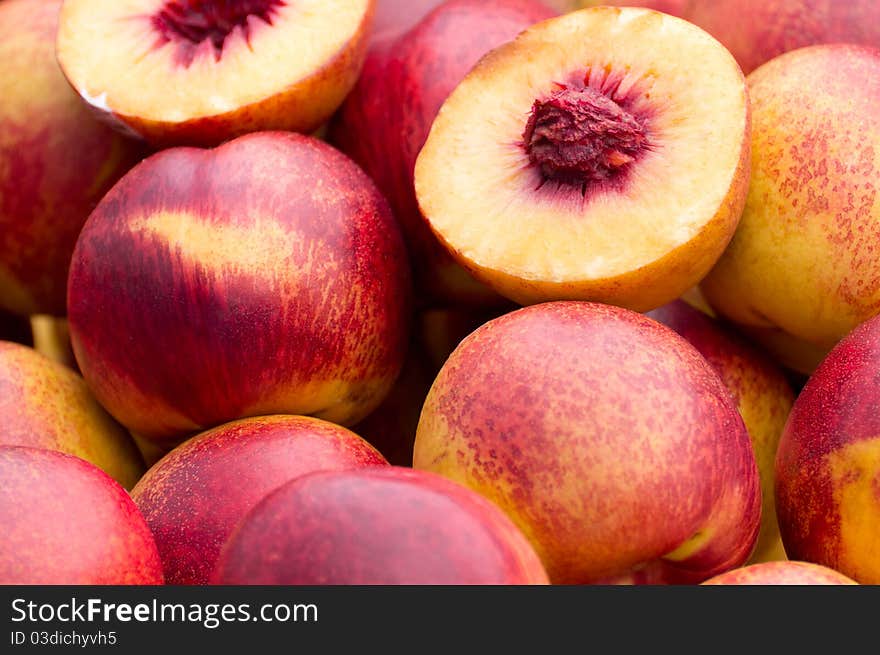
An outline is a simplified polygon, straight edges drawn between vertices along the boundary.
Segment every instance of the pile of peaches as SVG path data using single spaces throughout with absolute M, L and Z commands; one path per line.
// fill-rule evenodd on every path
M 613 2 L 517 0 L 0 0 L 0 584 L 878 584 L 880 577 L 880 5 L 876 0 L 668 0 Z

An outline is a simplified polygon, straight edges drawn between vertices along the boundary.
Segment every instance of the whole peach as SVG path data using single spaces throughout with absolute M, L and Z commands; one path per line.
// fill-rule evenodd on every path
M 755 546 L 760 520 L 760 488 L 752 444 L 730 395 L 704 358 L 686 341 L 670 329 L 638 313 L 616 307 L 584 302 L 553 302 L 518 310 L 486 323 L 462 341 L 438 375 L 423 407 L 414 450 L 414 468 L 436 472 L 480 492 L 503 509 L 532 541 L 554 583 L 619 582 L 697 582 L 744 563 Z
M 215 149 L 175 148 L 157 153 L 133 169 L 105 197 L 88 220 L 77 244 L 70 271 L 69 324 L 76 360 L 98 399 L 119 421 L 141 437 L 167 443 L 240 417 L 277 413 L 313 415 L 346 425 L 357 422 L 382 401 L 401 369 L 408 338 L 411 293 L 408 261 L 401 235 L 385 201 L 368 177 L 348 158 L 321 140 L 288 132 L 261 132 L 234 139 Z
M 880 197 L 877 192 L 877 176 L 880 165 L 880 50 L 851 44 L 832 44 L 803 48 L 775 57 L 747 77 L 752 105 L 752 166 L 748 197 L 743 215 L 730 244 L 700 287 L 716 313 L 745 327 L 769 330 L 772 342 L 789 363 L 812 365 L 857 325 L 880 312 L 880 260 L 874 255 L 880 236 Z

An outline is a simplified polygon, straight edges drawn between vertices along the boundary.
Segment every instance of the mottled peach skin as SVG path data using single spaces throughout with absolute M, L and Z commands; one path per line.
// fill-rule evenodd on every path
M 880 316 L 863 323 L 836 346 L 811 377 L 796 400 L 781 440 L 776 461 L 776 503 L 782 538 L 790 558 L 812 562 L 832 568 L 863 584 L 880 584 L 880 558 L 877 553 L 880 540 L 880 496 L 877 489 L 880 476 L 880 380 Z
M 794 393 L 784 374 L 768 355 L 751 345 L 729 328 L 682 301 L 678 300 L 648 313 L 648 316 L 673 329 L 695 347 L 718 374 L 731 395 L 743 419 L 753 445 L 760 476 L 762 493 L 761 530 L 750 562 L 786 559 L 778 529 L 774 501 L 774 466 L 777 447 L 794 400 Z
M 145 470 L 144 461 L 128 433 L 101 407 L 88 388 L 84 380 L 72 370 L 26 346 L 0 340 L 0 445 L 27 446 L 61 451 L 89 461 L 112 477 L 127 489 L 131 489 Z
M 3 527 L 3 537 L 0 541 L 0 585 L 154 585 L 163 583 L 161 562 L 152 536 L 137 508 L 123 488 L 94 466 L 78 458 L 51 450 L 23 447 L 0 446 L 0 523 Z
M 414 451 L 414 468 L 436 472 L 474 489 L 501 507 L 531 540 L 555 584 L 598 582 L 693 583 L 742 564 L 751 554 L 758 534 L 761 501 L 758 473 L 749 436 L 727 390 L 703 357 L 679 335 L 653 320 L 622 308 L 585 302 L 558 302 L 531 306 L 490 321 L 468 336 L 449 358 L 430 391 L 420 419 Z
M 684 17 L 710 32 L 730 50 L 747 74 L 766 62 L 788 51 L 811 45 L 835 43 L 851 43 L 880 47 L 880 4 L 873 0 L 693 0 Z
M 524 536 L 496 506 L 469 490 L 440 477 L 406 468 L 389 467 L 334 472 L 313 473 L 292 481 L 265 498 L 241 522 L 223 549 L 214 580 L 220 584 L 319 585 L 505 585 L 548 584 L 548 577 L 538 557 Z
M 76 360 L 99 401 L 122 423 L 143 438 L 169 442 L 237 418 L 274 413 L 313 415 L 342 424 L 355 424 L 382 401 L 400 371 L 408 338 L 411 295 L 408 262 L 403 242 L 387 204 L 368 177 L 348 158 L 318 139 L 291 133 L 265 132 L 241 137 L 213 150 L 182 148 L 163 150 L 136 167 L 113 188 L 90 217 L 77 244 L 70 272 L 69 323 Z
M 66 0 L 61 17 L 57 41 L 58 60 L 69 81 L 100 118 L 126 135 L 142 139 L 158 149 L 182 145 L 215 146 L 226 140 L 256 131 L 280 130 L 311 133 L 321 127 L 337 109 L 357 81 L 366 53 L 374 11 L 374 0 L 333 0 L 294 2 L 287 0 L 227 0 L 223 1 L 179 0 L 173 3 L 150 0 L 122 5 L 113 0 Z M 289 42 L 280 50 L 274 36 L 269 46 L 267 32 L 287 31 Z M 131 40 L 149 42 L 153 47 L 139 48 Z M 338 47 L 325 53 L 325 44 L 331 40 Z M 202 99 L 212 93 L 218 99 L 206 104 Z M 316 58 L 313 52 L 321 48 L 325 58 Z M 290 63 L 306 60 L 312 68 Z M 296 43 L 309 42 L 298 53 Z M 116 59 L 106 57 L 111 50 Z
M 386 461 L 375 449 L 355 434 L 339 426 L 313 418 L 277 415 L 235 421 L 204 433 L 177 447 L 150 470 L 132 491 L 132 496 L 153 533 L 162 559 L 166 581 L 170 584 L 207 584 L 214 570 L 220 549 L 239 520 L 267 494 L 288 481 L 310 472 L 385 465 Z
M 755 564 L 743 567 L 719 575 L 701 583 L 705 585 L 795 585 L 801 586 L 808 585 L 851 585 L 858 584 L 853 580 L 830 568 L 806 562 L 794 561 L 777 561 Z
M 122 138 L 94 118 L 66 82 L 55 59 L 54 39 L 61 0 L 6 0 L 0 4 L 0 112 L 0 309 L 26 315 L 37 313 L 64 314 L 67 273 L 76 238 L 89 213 L 120 176 L 143 156 L 142 148 Z
M 778 56 L 748 75 L 752 112 L 752 170 L 746 207 L 731 243 L 701 284 L 702 292 L 717 314 L 750 330 L 787 365 L 807 374 L 845 334 L 880 311 L 880 260 L 875 254 L 879 238 L 880 200 L 877 193 L 877 176 L 880 169 L 880 50 L 846 43 L 803 48 Z
M 434 10 L 408 31 L 401 33 L 397 30 L 378 36 L 371 45 L 360 79 L 331 124 L 329 139 L 355 160 L 370 174 L 389 201 L 402 226 L 413 260 L 419 302 L 423 305 L 469 304 L 474 305 L 497 305 L 506 302 L 460 268 L 440 245 L 420 214 L 414 191 L 413 170 L 416 159 L 442 103 L 475 63 L 492 48 L 505 42 L 533 23 L 555 14 L 536 0 L 450 0 Z

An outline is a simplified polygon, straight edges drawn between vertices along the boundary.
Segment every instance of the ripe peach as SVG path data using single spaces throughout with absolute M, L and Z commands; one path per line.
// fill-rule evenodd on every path
M 761 530 L 750 562 L 786 559 L 777 523 L 774 499 L 774 464 L 779 441 L 794 400 L 794 393 L 784 374 L 766 354 L 754 347 L 725 326 L 680 300 L 648 313 L 648 316 L 675 330 L 698 350 L 717 373 L 730 393 L 743 419 L 754 448 L 761 484 L 762 495 Z
M 880 317 L 875 317 L 858 327 L 835 347 L 810 378 L 796 400 L 781 440 L 776 461 L 776 502 L 782 538 L 790 558 L 828 566 L 864 584 L 880 584 L 880 558 L 877 553 L 880 542 L 880 495 L 877 490 L 880 479 L 880 381 Z
M 58 60 L 71 85 L 98 114 L 121 131 L 144 139 L 156 146 L 187 145 L 212 146 L 233 137 L 261 130 L 288 130 L 311 134 L 333 114 L 356 82 L 363 63 L 374 10 L 374 0 L 117 0 L 64 0 L 57 37 Z
M 810 563 L 795 561 L 778 561 L 761 563 L 739 568 L 716 576 L 702 583 L 706 585 L 853 585 L 858 583 L 830 568 Z
M 27 446 L 61 451 L 87 460 L 105 472 L 127 489 L 131 489 L 145 470 L 144 463 L 130 436 L 97 402 L 81 377 L 67 367 L 23 345 L 0 341 L 0 445 Z
M 744 77 L 728 51 L 704 31 L 679 18 L 646 9 L 594 7 L 540 22 L 483 58 L 444 102 L 415 166 L 415 190 L 422 213 L 451 254 L 476 277 L 506 297 L 521 304 L 570 299 L 594 300 L 645 311 L 674 300 L 706 274 L 733 236 L 746 196 L 749 166 L 749 103 Z
M 498 296 L 472 278 L 452 260 L 431 232 L 419 211 L 413 185 L 413 167 L 441 104 L 474 64 L 492 48 L 511 39 L 525 27 L 554 14 L 535 0 L 450 0 L 431 12 L 409 31 L 388 33 L 373 41 L 360 79 L 331 125 L 330 140 L 348 154 L 370 174 L 388 199 L 403 229 L 413 260 L 419 301 L 424 305 L 458 303 L 484 305 L 502 302 Z
M 880 3 L 872 0 L 698 0 L 692 1 L 685 17 L 708 31 L 730 50 L 747 75 L 762 64 L 786 52 L 806 46 L 843 42 L 880 47 Z
M 414 468 L 440 473 L 481 493 L 502 508 L 532 541 L 554 583 L 617 582 L 697 582 L 744 563 L 752 552 L 758 534 L 761 501 L 757 467 L 747 430 L 720 378 L 694 348 L 672 330 L 640 314 L 612 306 L 583 302 L 554 302 L 520 309 L 487 323 L 468 336 L 451 355 L 433 385 L 423 408 L 414 449 Z
M 247 514 L 223 548 L 213 581 L 223 584 L 341 585 L 440 584 L 473 585 L 547 584 L 548 579 L 539 559 L 523 535 L 497 507 L 470 490 L 438 476 L 398 466 L 333 472 L 319 472 L 297 478 L 270 494 Z
M 82 585 L 163 584 L 161 564 L 154 540 L 137 508 L 123 488 L 93 465 L 79 458 L 58 452 L 39 448 L 0 446 L 0 523 L 3 527 L 3 537 L 0 541 L 0 585 Z
M 140 149 L 94 119 L 67 83 L 55 59 L 55 34 L 62 0 L 6 0 L 0 4 L 0 184 L 0 308 L 25 316 L 38 312 L 64 315 L 67 273 L 76 238 L 91 209 L 118 178 L 143 155 Z
M 179 446 L 149 470 L 131 494 L 153 533 L 162 559 L 166 581 L 170 584 L 206 584 L 212 575 L 220 549 L 237 522 L 263 497 L 287 481 L 312 471 L 333 470 L 386 464 L 385 460 L 372 446 L 345 428 L 313 418 L 275 415 L 235 421 L 206 432 Z
M 750 328 L 770 329 L 772 338 L 788 352 L 785 362 L 814 364 L 819 358 L 811 349 L 823 355 L 857 325 L 880 311 L 880 259 L 873 255 L 880 233 L 880 198 L 877 193 L 877 172 L 880 168 L 880 50 L 845 44 L 806 47 L 781 55 L 757 69 L 748 78 L 753 114 L 751 180 L 746 208 L 731 244 L 700 286 L 706 298 L 719 315 Z M 797 344 L 806 341 L 806 350 Z
M 402 238 L 386 203 L 368 177 L 350 159 L 313 137 L 283 132 L 263 132 L 240 137 L 212 150 L 176 148 L 157 153 L 128 173 L 105 197 L 89 219 L 78 241 L 70 272 L 69 323 L 74 351 L 83 374 L 100 401 L 119 421 L 143 438 L 169 442 L 240 417 L 277 413 L 312 415 L 343 424 L 355 424 L 381 402 L 401 369 L 408 337 L 411 295 L 408 262 Z

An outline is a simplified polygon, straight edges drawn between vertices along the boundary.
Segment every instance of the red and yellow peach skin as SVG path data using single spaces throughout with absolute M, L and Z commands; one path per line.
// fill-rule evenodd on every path
M 666 327 L 642 315 L 618 307 L 582 302 L 558 302 L 537 305 L 507 314 L 478 328 L 457 347 L 436 379 L 423 408 L 414 449 L 414 468 L 436 472 L 474 489 L 502 507 L 532 541 L 554 583 L 630 582 L 697 582 L 746 562 L 755 545 L 760 521 L 760 487 L 752 446 L 741 417 L 717 374 L 690 344 Z
M 314 415 L 337 423 L 354 424 L 380 403 L 398 375 L 407 345 L 411 296 L 408 260 L 400 233 L 387 204 L 368 177 L 348 158 L 316 138 L 285 132 L 261 132 L 233 140 L 214 150 L 179 148 L 158 152 L 128 173 L 101 202 L 84 227 L 70 267 L 69 322 L 74 351 L 81 370 L 101 403 L 129 429 L 145 438 L 170 442 L 236 418 L 274 413 Z
M 880 312 L 880 260 L 874 254 L 880 234 L 880 198 L 877 193 L 877 173 L 880 168 L 880 50 L 844 43 L 803 48 L 775 57 L 747 77 L 752 105 L 752 168 L 746 207 L 731 243 L 700 285 L 704 296 L 719 315 L 759 333 L 786 364 L 806 373 L 844 336 L 857 325 Z
M 291 481 L 265 498 L 248 513 L 225 545 L 213 580 L 221 584 L 440 585 L 503 585 L 548 584 L 548 577 L 537 555 L 525 537 L 498 507 L 463 486 L 433 474 L 400 467 L 373 468 L 313 473 Z
M 122 487 L 93 465 L 79 458 L 55 451 L 26 447 L 0 446 L 0 523 L 3 527 L 3 537 L 0 541 L 0 585 L 147 585 L 163 583 L 161 563 L 153 537 L 134 503 Z
M 6 0 L 0 4 L 0 180 L 0 308 L 24 315 L 37 313 L 64 314 L 67 272 L 77 235 L 93 207 L 127 169 L 143 155 L 141 149 L 96 120 L 67 83 L 55 59 L 55 36 L 61 0 Z
M 81 377 L 67 367 L 26 346 L 0 341 L 0 444 L 25 446 L 57 450 L 85 459 L 104 471 L 127 489 L 131 489 L 145 470 L 144 462 L 130 436 L 98 403 Z
M 858 327 L 835 347 L 810 378 L 796 400 L 781 440 L 776 461 L 776 501 L 781 534 L 789 557 L 828 566 L 864 584 L 880 584 L 880 495 L 877 490 L 880 477 L 880 382 L 880 317 L 875 317 Z
M 778 445 L 794 400 L 794 393 L 784 374 L 768 355 L 750 344 L 732 330 L 681 300 L 647 313 L 650 317 L 673 329 L 695 347 L 719 375 L 722 381 L 731 394 L 752 440 L 761 482 L 762 495 L 761 530 L 750 562 L 785 559 L 786 555 L 779 534 L 774 501 L 774 465 Z
M 387 465 L 382 455 L 360 437 L 342 427 L 314 418 L 275 415 L 235 421 L 206 432 L 179 446 L 150 469 L 131 493 L 153 533 L 162 559 L 165 577 L 169 584 L 206 584 L 212 575 L 220 549 L 237 523 L 263 497 L 287 481 L 314 471 Z

